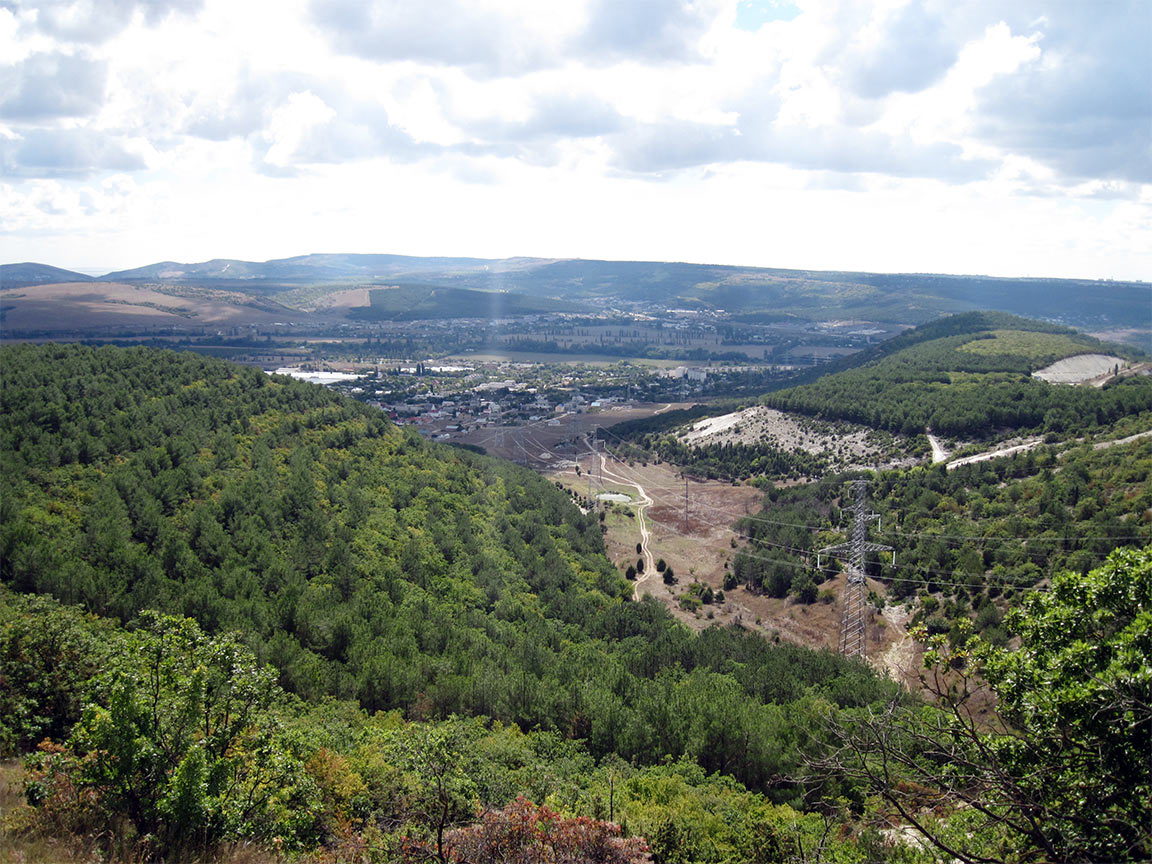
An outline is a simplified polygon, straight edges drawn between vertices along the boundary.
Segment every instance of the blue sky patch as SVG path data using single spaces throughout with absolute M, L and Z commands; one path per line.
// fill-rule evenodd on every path
M 795 5 L 787 0 L 740 0 L 737 4 L 736 28 L 754 32 L 759 29 L 765 24 L 772 21 L 789 21 L 799 15 L 800 11 Z

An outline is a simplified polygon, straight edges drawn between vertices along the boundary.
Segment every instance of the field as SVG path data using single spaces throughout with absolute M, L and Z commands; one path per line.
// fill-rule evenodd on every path
M 626 496 L 630 503 L 604 502 L 608 558 L 624 569 L 640 557 L 635 547 L 642 541 L 641 518 L 650 536 L 648 546 L 653 560 L 662 558 L 675 572 L 677 584 L 668 585 L 647 567 L 636 583 L 636 596 L 650 595 L 668 607 L 676 617 L 694 629 L 735 624 L 795 643 L 836 650 L 840 630 L 841 597 L 846 579 L 843 573 L 819 586 L 831 593 L 831 602 L 818 602 L 810 605 L 754 594 L 740 586 L 724 592 L 724 602 L 683 609 L 682 600 L 691 596 L 694 581 L 709 586 L 714 593 L 723 589 L 724 577 L 737 548 L 745 542 L 731 527 L 734 522 L 758 509 L 760 493 L 753 487 L 687 478 L 688 508 L 685 514 L 685 479 L 673 464 L 628 462 L 586 451 L 579 458 L 579 474 L 571 463 L 546 474 L 582 498 L 598 492 Z M 914 678 L 918 657 L 903 625 L 907 617 L 899 607 L 880 615 L 874 609 L 868 613 L 868 655 L 873 664 L 910 683 Z M 870 579 L 867 586 L 881 597 L 886 593 L 883 585 Z
M 1085 352 L 1085 343 L 1083 339 L 1063 334 L 1048 333 L 1016 330 L 994 330 L 989 333 L 991 338 L 977 338 L 959 347 L 959 351 L 986 356 L 1003 355 L 1024 357 L 1039 360 L 1064 357 Z
M 267 325 L 296 314 L 269 301 L 238 293 L 204 288 L 183 288 L 134 285 L 118 283 L 87 282 L 42 285 L 0 290 L 0 313 L 6 334 L 25 332 L 118 329 L 132 329 L 143 332 L 159 329 L 198 330 L 247 324 Z

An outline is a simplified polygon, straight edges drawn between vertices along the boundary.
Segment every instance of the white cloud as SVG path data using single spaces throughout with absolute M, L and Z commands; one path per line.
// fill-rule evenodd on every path
M 329 123 L 337 115 L 334 110 L 309 91 L 291 94 L 285 104 L 271 113 L 266 134 L 269 146 L 263 160 L 271 165 L 283 168 L 292 165 L 305 138 L 319 126 Z
M 929 0 L 798 0 L 737 6 L 736 0 L 576 0 L 556 5 L 530 0 L 262 0 L 181 0 L 32 0 L 0 7 L 0 158 L 12 196 L 3 209 L 5 230 L 22 242 L 35 238 L 51 263 L 93 265 L 97 255 L 125 254 L 108 266 L 133 266 L 159 258 L 268 257 L 318 249 L 488 255 L 527 254 L 663 258 L 818 267 L 1152 276 L 1148 244 L 1137 227 L 1151 215 L 1147 33 L 1152 9 L 1140 0 L 1094 4 Z M 99 244 L 88 241 L 93 213 L 100 213 Z

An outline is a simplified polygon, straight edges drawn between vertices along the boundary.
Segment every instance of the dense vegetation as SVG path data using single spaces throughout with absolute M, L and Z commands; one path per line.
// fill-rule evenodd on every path
M 812 454 L 802 450 L 790 450 L 768 442 L 736 443 L 729 442 L 694 445 L 685 444 L 672 435 L 641 439 L 634 445 L 620 447 L 620 455 L 626 458 L 657 459 L 680 466 L 693 474 L 708 478 L 732 480 L 766 476 L 783 480 L 817 476 L 828 468 L 828 460 L 824 454 Z
M 929 324 L 889 341 L 860 359 L 863 364 L 824 376 L 800 386 L 764 396 L 765 405 L 823 418 L 847 420 L 894 432 L 916 434 L 928 427 L 943 435 L 984 438 L 1004 429 L 1052 433 L 1064 436 L 1084 433 L 1145 410 L 1152 404 L 1152 380 L 1145 376 L 1119 381 L 1100 388 L 1069 388 L 1032 378 L 1030 373 L 1066 356 L 1115 349 L 1062 328 L 993 313 L 969 313 Z
M 691 634 L 654 602 L 633 603 L 629 585 L 605 559 L 599 524 L 550 484 L 521 468 L 401 433 L 377 412 L 320 388 L 193 355 L 149 349 L 8 346 L 0 362 L 0 648 L 0 755 L 29 752 L 29 809 L 0 830 L 86 838 L 106 859 L 197 860 L 241 839 L 318 861 L 592 861 L 717 862 L 932 860 L 930 855 L 882 833 L 895 808 L 951 857 L 967 860 L 1126 860 L 1148 854 L 1148 770 L 1135 755 L 1148 746 L 1149 550 L 1089 572 L 1112 548 L 1152 543 L 1152 442 L 1054 447 L 949 472 L 939 467 L 882 474 L 871 490 L 886 530 L 876 538 L 902 548 L 900 568 L 874 569 L 897 597 L 915 593 L 946 676 L 978 670 L 1004 704 L 1005 729 L 975 727 L 949 683 L 942 712 L 921 705 L 859 663 L 725 628 Z M 766 494 L 769 509 L 741 526 L 751 542 L 734 560 L 734 576 L 765 592 L 816 599 L 811 550 L 838 541 L 840 477 Z M 1093 817 L 1034 832 L 1016 816 L 1021 807 L 1061 815 L 1077 795 L 1091 797 Z M 1023 596 L 1031 616 L 1003 616 L 1003 604 Z M 1049 769 L 1039 788 L 1030 780 L 1037 753 Z M 1116 756 L 1102 781 L 1097 756 L 1103 746 Z M 998 646 L 1023 639 L 1027 664 Z M 1024 592 L 1042 579 L 1054 583 L 1051 596 Z
M 209 634 L 238 630 L 259 660 L 273 663 L 283 687 L 311 701 L 327 696 L 356 700 L 367 710 L 400 708 L 412 717 L 479 715 L 585 740 L 596 757 L 612 752 L 645 764 L 689 754 L 709 771 L 722 770 L 759 790 L 800 764 L 799 742 L 812 722 L 814 697 L 849 706 L 884 698 L 890 689 L 860 665 L 794 647 L 770 646 L 739 630 L 715 630 L 695 638 L 653 602 L 631 603 L 629 583 L 605 560 L 599 525 L 541 477 L 516 466 L 402 435 L 380 413 L 316 387 L 199 357 L 138 349 L 21 346 L 4 350 L 3 493 L 0 514 L 0 569 L 4 582 L 21 591 L 42 592 L 128 623 L 146 608 L 192 616 Z M 773 795 L 792 798 L 795 787 L 777 784 Z
M 895 704 L 883 713 L 834 722 L 841 747 L 824 763 L 836 776 L 866 779 L 890 807 L 948 859 L 969 862 L 1025 861 L 1102 862 L 1147 861 L 1152 854 L 1152 681 L 1148 659 L 1152 649 L 1152 548 L 1117 551 L 1100 567 L 1087 573 L 1056 573 L 1049 591 L 1032 593 L 1006 617 L 1006 627 L 1019 641 L 1019 649 L 998 647 L 962 628 L 958 638 L 929 637 L 926 657 L 927 681 L 940 709 L 928 711 Z M 995 700 L 995 716 L 977 721 L 981 705 Z M 942 810 L 950 814 L 942 823 L 932 818 Z
M 1001 645 L 1007 637 L 1001 623 L 1003 607 L 1017 603 L 1021 594 L 1066 568 L 1084 574 L 1116 548 L 1152 544 L 1152 439 L 1146 438 L 1099 450 L 1090 445 L 1052 446 L 947 471 L 941 466 L 880 473 L 869 486 L 870 505 L 880 516 L 881 529 L 873 532 L 872 539 L 900 550 L 894 567 L 887 556 L 870 556 L 869 575 L 884 582 L 891 602 L 919 597 L 916 614 L 933 632 L 951 632 L 959 619 L 972 619 L 987 639 Z M 818 584 L 837 566 L 830 560 L 822 573 L 815 570 L 815 551 L 841 541 L 850 516 L 839 515 L 848 474 L 802 486 L 768 490 L 762 513 L 742 520 L 739 529 L 750 542 L 733 559 L 732 581 L 780 598 L 811 581 Z
M 145 613 L 130 632 L 45 598 L 0 593 L 0 718 L 56 734 L 28 758 L 28 809 L 12 808 L 0 835 L 20 855 L 21 837 L 41 833 L 115 860 L 202 860 L 238 841 L 258 841 L 276 855 L 329 864 L 339 861 L 538 862 L 802 862 L 818 851 L 824 861 L 939 861 L 929 848 L 898 843 L 881 831 L 897 815 L 953 861 L 1137 861 L 1152 853 L 1148 804 L 1152 781 L 1146 759 L 1152 715 L 1146 656 L 1152 648 L 1152 549 L 1118 555 L 1092 573 L 1058 575 L 1051 594 L 1035 595 L 1006 622 L 1023 642 L 1021 651 L 1007 651 L 966 635 L 951 649 L 941 638 L 930 647 L 942 709 L 926 709 L 903 701 L 825 714 L 826 745 L 810 754 L 809 788 L 825 790 L 819 815 L 775 803 L 687 759 L 641 768 L 610 754 L 597 762 L 582 744 L 557 734 L 456 717 L 435 722 L 405 722 L 398 712 L 370 716 L 348 702 L 304 703 L 279 689 L 274 670 L 262 666 L 232 634 L 206 635 L 192 620 Z M 968 703 L 986 686 L 1000 698 L 1001 717 L 975 724 Z M 875 791 L 879 798 L 852 802 L 828 794 L 831 789 Z
M 480 718 L 406 722 L 398 711 L 370 715 L 349 702 L 304 703 L 279 689 L 273 669 L 261 666 L 233 634 L 207 635 L 191 620 L 146 613 L 128 631 L 42 597 L 14 595 L 0 587 L 0 671 L 8 685 L 0 693 L 4 722 L 22 724 L 33 742 L 50 735 L 29 758 L 28 798 L 35 807 L 0 828 L 0 844 L 35 831 L 94 844 L 114 860 L 186 860 L 238 840 L 257 840 L 280 854 L 317 850 L 314 861 L 506 861 L 510 842 L 526 862 L 554 862 L 547 850 L 567 849 L 567 861 L 642 862 L 646 845 L 658 861 L 775 862 L 826 842 L 843 861 L 862 860 L 862 850 L 884 846 L 875 829 L 852 826 L 846 810 L 832 818 L 776 804 L 687 758 L 641 768 L 613 754 L 595 760 L 584 744 L 550 730 L 525 731 Z

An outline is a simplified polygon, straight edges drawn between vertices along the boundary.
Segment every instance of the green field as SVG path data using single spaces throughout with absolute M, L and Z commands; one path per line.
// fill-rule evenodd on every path
M 1032 360 L 1039 369 L 1057 360 L 1098 349 L 1092 340 L 1066 334 L 1047 333 L 1001 329 L 990 331 L 960 346 L 957 350 L 984 356 L 1005 356 L 1022 357 Z

